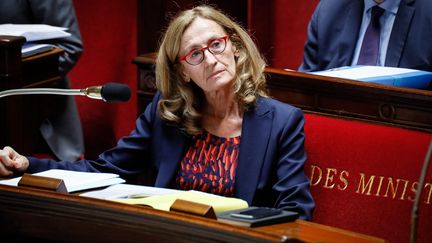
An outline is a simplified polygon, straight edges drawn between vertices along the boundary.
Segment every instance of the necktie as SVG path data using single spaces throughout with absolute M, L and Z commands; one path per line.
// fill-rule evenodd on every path
M 380 23 L 379 19 L 385 10 L 376 5 L 372 9 L 371 15 L 371 19 L 364 36 L 360 52 L 358 61 L 358 65 L 377 65 L 378 52 L 380 40 Z

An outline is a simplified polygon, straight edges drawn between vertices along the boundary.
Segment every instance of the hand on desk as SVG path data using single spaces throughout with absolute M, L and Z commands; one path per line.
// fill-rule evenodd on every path
M 7 146 L 0 150 L 0 176 L 11 176 L 15 170 L 17 172 L 22 172 L 26 171 L 29 165 L 29 163 L 28 159 L 24 156 L 23 156 L 18 153 L 12 148 L 8 146 Z

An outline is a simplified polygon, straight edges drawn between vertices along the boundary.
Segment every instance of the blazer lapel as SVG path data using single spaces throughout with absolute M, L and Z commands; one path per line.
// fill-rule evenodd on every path
M 184 134 L 174 127 L 167 126 L 166 133 L 168 138 L 163 140 L 158 149 L 162 150 L 161 151 L 161 158 L 159 171 L 158 175 L 156 179 L 155 186 L 160 187 L 169 187 L 171 184 L 175 174 L 177 172 L 179 163 L 183 156 L 186 145 L 188 141 L 189 137 Z
M 251 204 L 257 187 L 263 162 L 264 162 L 266 152 L 269 139 L 271 133 L 273 116 L 263 99 L 259 99 L 255 108 L 245 112 L 243 119 L 242 133 L 238 166 L 236 174 L 236 196 L 245 200 L 250 204 Z
M 353 34 L 353 30 L 359 30 L 361 25 L 363 11 L 359 11 L 359 9 L 363 10 L 364 6 L 363 0 L 355 0 L 357 1 L 352 1 L 348 8 L 347 8 L 345 17 L 343 27 L 339 36 L 340 42 L 339 48 L 335 62 L 341 65 L 336 66 L 344 66 L 351 65 L 358 37 L 358 32 Z
M 400 60 L 404 47 L 405 43 L 411 24 L 412 18 L 414 15 L 415 8 L 411 5 L 416 1 L 412 0 L 402 0 L 399 7 L 393 26 L 388 46 L 386 57 L 385 66 L 390 66 L 395 67 L 399 66 Z

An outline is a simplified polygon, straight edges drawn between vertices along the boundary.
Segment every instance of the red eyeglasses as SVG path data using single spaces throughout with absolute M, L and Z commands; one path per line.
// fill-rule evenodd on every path
M 201 63 L 204 59 L 205 56 L 204 51 L 207 50 L 214 55 L 217 54 L 223 53 L 226 47 L 227 43 L 227 42 L 230 36 L 228 35 L 215 39 L 213 39 L 208 42 L 207 46 L 200 49 L 193 49 L 183 56 L 179 58 L 179 61 L 186 61 L 188 64 L 193 65 L 197 65 Z

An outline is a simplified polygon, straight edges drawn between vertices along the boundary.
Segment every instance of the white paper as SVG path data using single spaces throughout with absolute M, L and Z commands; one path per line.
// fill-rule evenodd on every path
M 184 192 L 180 190 L 161 188 L 135 185 L 127 184 L 116 184 L 118 185 L 113 185 L 104 189 L 95 191 L 87 192 L 79 195 L 82 196 L 103 199 L 114 199 L 132 197 L 142 197 L 160 195 L 164 195 L 173 193 Z
M 66 32 L 67 28 L 41 24 L 0 24 L 0 35 L 23 36 L 26 38 L 26 41 L 31 41 L 51 39 L 58 38 L 62 38 L 71 36 L 71 33 Z
M 33 174 L 34 175 L 60 179 L 64 181 L 67 191 L 71 192 L 88 189 L 111 185 L 126 182 L 116 174 L 108 173 L 102 173 L 82 172 L 63 170 L 55 169 Z M 19 181 L 21 177 L 16 178 L 7 180 L 1 180 L 0 184 L 10 185 L 13 186 L 17 186 Z
M 397 75 L 404 74 L 412 72 L 417 72 L 418 70 L 403 68 L 388 67 L 376 66 L 356 66 L 352 67 L 344 67 L 332 69 L 324 71 L 315 72 L 311 72 L 312 74 L 333 77 L 356 80 L 360 80 L 368 78 L 387 76 Z
M 26 57 L 32 55 L 48 51 L 54 48 L 55 48 L 55 46 L 50 44 L 40 44 L 36 43 L 26 42 L 22 47 L 22 57 Z

